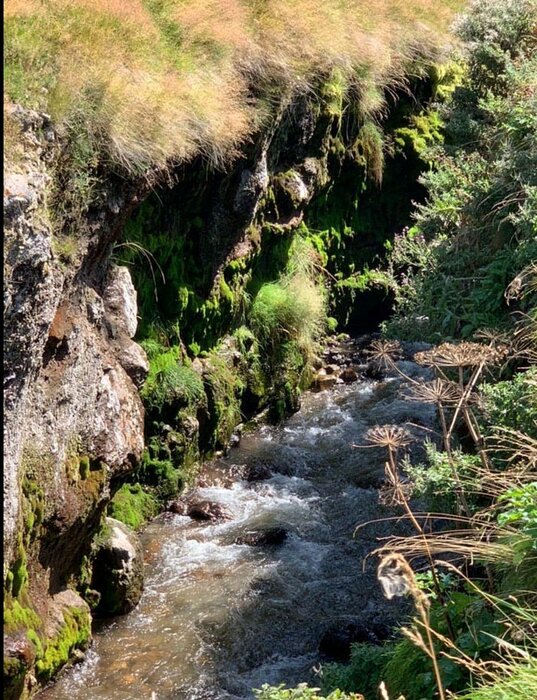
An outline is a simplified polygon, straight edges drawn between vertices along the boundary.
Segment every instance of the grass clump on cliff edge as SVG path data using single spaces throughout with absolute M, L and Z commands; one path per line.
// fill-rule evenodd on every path
M 189 405 L 201 400 L 204 395 L 203 383 L 199 375 L 191 369 L 181 363 L 180 348 L 172 347 L 150 357 L 150 370 L 141 393 L 145 405 L 150 408 L 161 409 L 164 405 L 177 404 Z
M 455 1 L 412 0 L 403 7 L 397 0 L 345 1 L 274 0 L 264 3 L 235 0 L 212 0 L 202 3 L 191 0 L 132 0 L 128 2 L 93 0 L 59 0 L 50 4 L 32 0 L 7 0 L 5 7 L 5 66 L 7 99 L 50 113 L 55 124 L 63 128 L 74 143 L 85 143 L 89 153 L 96 153 L 101 162 L 134 174 L 151 166 L 165 167 L 171 159 L 186 159 L 200 153 L 217 165 L 228 159 L 267 115 L 267 95 L 273 95 L 275 86 L 280 94 L 309 90 L 319 78 L 337 69 L 347 82 L 360 75 L 359 92 L 365 96 L 399 75 L 406 60 L 417 55 L 416 45 L 430 45 L 449 21 Z M 257 99 L 252 96 L 250 86 L 262 87 Z
M 321 332 L 325 314 L 325 304 L 322 292 L 318 286 L 306 277 L 301 275 L 295 277 L 283 278 L 278 282 L 268 283 L 262 286 L 256 296 L 253 303 L 250 316 L 250 322 L 262 344 L 273 345 L 290 340 L 295 340 L 302 344 L 308 344 Z
M 291 247 L 284 274 L 276 281 L 263 284 L 255 296 L 248 317 L 249 324 L 259 340 L 261 346 L 270 356 L 274 356 L 276 347 L 293 340 L 306 356 L 310 353 L 316 340 L 320 337 L 325 329 L 327 313 L 327 295 L 319 274 L 321 259 L 319 254 L 310 242 L 301 237 L 296 237 Z

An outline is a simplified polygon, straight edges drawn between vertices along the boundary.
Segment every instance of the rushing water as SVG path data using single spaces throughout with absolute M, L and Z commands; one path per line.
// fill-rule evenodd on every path
M 195 496 L 225 505 L 233 519 L 216 524 L 196 522 L 179 515 L 163 515 L 148 526 L 142 536 L 146 559 L 146 586 L 138 609 L 97 629 L 94 644 L 82 664 L 66 673 L 54 686 L 41 693 L 42 700 L 224 700 L 253 698 L 252 689 L 267 683 L 319 682 L 313 670 L 319 663 L 319 642 L 327 629 L 357 620 L 365 625 L 386 622 L 398 611 L 395 603 L 382 600 L 372 561 L 363 568 L 363 558 L 377 543 L 377 538 L 402 525 L 389 521 L 369 525 L 353 538 L 356 525 L 393 513 L 380 506 L 375 485 L 382 474 L 384 457 L 378 449 L 354 449 L 353 443 L 364 445 L 363 433 L 371 424 L 410 421 L 426 426 L 431 421 L 430 409 L 401 400 L 398 380 L 383 382 L 364 381 L 304 397 L 302 409 L 279 428 L 265 426 L 245 436 L 227 458 L 206 465 L 204 487 L 197 487 Z M 238 536 L 264 527 L 284 527 L 289 533 L 283 545 L 263 547 L 233 544 Z M 274 475 L 267 480 L 251 483 L 229 478 L 242 465 L 267 465 Z M 409 372 L 417 366 L 406 363 Z

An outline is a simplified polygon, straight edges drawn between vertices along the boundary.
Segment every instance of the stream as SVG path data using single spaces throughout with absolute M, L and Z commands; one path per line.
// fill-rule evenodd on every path
M 326 632 L 355 622 L 367 629 L 393 624 L 401 610 L 399 602 L 384 600 L 375 577 L 375 558 L 363 559 L 378 543 L 378 539 L 405 528 L 399 520 L 371 523 L 353 537 L 356 525 L 399 513 L 379 504 L 378 487 L 383 474 L 384 454 L 379 448 L 355 449 L 352 444 L 365 445 L 364 432 L 374 424 L 410 422 L 416 426 L 432 426 L 432 407 L 403 400 L 399 378 L 389 377 L 382 381 L 364 380 L 303 396 L 302 409 L 279 427 L 263 426 L 243 436 L 240 444 L 225 457 L 206 464 L 194 496 L 223 505 L 232 519 L 216 523 L 195 521 L 186 516 L 165 514 L 152 521 L 141 535 L 145 551 L 146 571 L 145 591 L 138 607 L 129 615 L 97 624 L 93 644 L 82 663 L 64 673 L 57 682 L 38 696 L 42 700 L 247 700 L 263 683 L 293 685 L 303 682 L 320 685 L 315 670 L 323 660 L 318 647 Z M 239 536 L 265 528 L 284 528 L 288 535 L 281 545 L 257 546 L 233 543 Z M 269 467 L 270 478 L 249 483 L 237 476 L 245 466 Z M 424 371 L 409 361 L 403 363 L 405 371 L 416 375 Z M 411 428 L 422 438 L 419 428 Z

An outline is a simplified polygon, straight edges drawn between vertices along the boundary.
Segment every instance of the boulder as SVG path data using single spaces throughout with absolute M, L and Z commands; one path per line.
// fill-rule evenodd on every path
M 320 370 L 314 378 L 312 388 L 315 391 L 321 391 L 330 388 L 336 384 L 338 378 L 336 374 L 327 375 L 324 370 Z
M 339 377 L 346 383 L 352 383 L 358 380 L 358 375 L 356 371 L 351 367 L 346 367 L 348 368 L 343 369 Z
M 216 522 L 217 521 L 228 520 L 232 518 L 231 513 L 222 505 L 218 503 L 209 501 L 201 501 L 188 504 L 187 515 L 195 520 Z
M 355 643 L 364 642 L 375 644 L 379 644 L 387 638 L 389 634 L 389 628 L 383 625 L 377 624 L 365 624 L 358 621 L 345 621 L 340 624 L 336 624 L 328 628 L 322 637 L 319 646 L 319 653 L 326 659 L 341 662 L 349 662 L 351 653 L 351 645 Z
M 93 563 L 92 588 L 98 591 L 101 596 L 95 612 L 98 616 L 110 616 L 127 613 L 137 605 L 142 595 L 144 575 L 143 566 L 143 551 L 141 543 L 136 534 L 121 522 L 112 518 L 105 518 L 105 530 L 94 558 Z
M 253 546 L 258 546 L 281 545 L 286 540 L 288 533 L 284 528 L 278 527 L 274 527 L 252 532 L 248 532 L 238 537 L 234 540 L 234 544 Z
M 120 364 L 136 386 L 140 388 L 143 384 L 149 372 L 149 364 L 147 356 L 145 352 L 141 346 L 128 339 L 120 344 L 118 351 L 118 359 Z
M 246 465 L 241 471 L 241 478 L 248 482 L 255 482 L 270 479 L 272 476 L 272 472 L 269 467 L 263 464 L 253 464 L 251 465 Z
M 184 500 L 178 499 L 174 499 L 168 503 L 166 507 L 166 511 L 169 512 L 180 515 L 188 515 L 188 504 Z
M 364 376 L 370 379 L 380 380 L 384 378 L 385 373 L 383 369 L 380 364 L 374 361 L 370 361 L 367 365 L 364 371 Z
M 105 309 L 112 337 L 116 337 L 120 332 L 124 333 L 130 338 L 134 337 L 137 327 L 137 294 L 132 281 L 129 269 L 124 266 L 112 266 L 109 270 L 103 297 Z

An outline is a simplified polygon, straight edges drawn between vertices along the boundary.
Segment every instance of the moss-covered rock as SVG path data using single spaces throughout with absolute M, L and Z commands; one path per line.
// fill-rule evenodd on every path
M 75 650 L 86 650 L 91 638 L 91 617 L 89 607 L 74 591 L 67 589 L 53 596 L 50 604 L 46 628 L 46 637 L 43 643 L 43 654 L 36 660 L 35 668 L 38 679 L 44 682 L 49 680 L 66 664 L 72 660 Z
M 159 507 L 157 499 L 142 488 L 141 484 L 136 483 L 132 484 L 124 484 L 113 497 L 108 507 L 108 511 L 111 516 L 135 530 L 158 513 Z
M 112 518 L 106 518 L 104 527 L 97 543 L 97 547 L 93 557 L 92 589 L 100 593 L 100 598 L 95 610 L 95 614 L 103 616 L 110 616 L 127 613 L 137 605 L 142 595 L 144 578 L 143 565 L 143 549 L 140 541 L 134 532 L 123 523 Z

